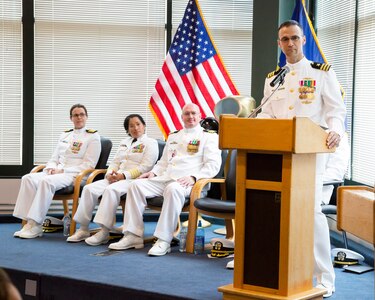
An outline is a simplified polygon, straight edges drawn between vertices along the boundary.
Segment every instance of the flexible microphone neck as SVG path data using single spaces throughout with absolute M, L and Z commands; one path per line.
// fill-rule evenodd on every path
M 262 101 L 261 99 L 261 104 L 257 107 L 249 114 L 247 118 L 255 118 L 260 109 L 270 100 L 273 95 L 280 87 L 284 82 L 284 79 L 283 81 L 279 81 L 277 86 L 268 97 L 263 97 Z

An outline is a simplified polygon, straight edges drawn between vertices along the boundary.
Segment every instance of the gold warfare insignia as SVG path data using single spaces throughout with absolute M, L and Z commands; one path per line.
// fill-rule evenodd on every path
M 196 139 L 195 139 L 191 141 L 190 141 L 188 145 L 187 146 L 187 152 L 191 154 L 197 153 L 199 149 L 200 141 Z
M 315 98 L 315 93 L 314 95 L 316 88 L 315 89 L 316 84 L 316 80 L 315 80 L 311 78 L 305 78 L 299 81 L 299 86 L 298 90 L 300 94 L 299 95 L 299 99 L 301 99 L 301 103 L 306 104 L 310 104 Z
M 80 150 L 83 143 L 79 141 L 74 141 L 72 144 L 71 149 L 72 153 L 76 154 L 79 153 Z

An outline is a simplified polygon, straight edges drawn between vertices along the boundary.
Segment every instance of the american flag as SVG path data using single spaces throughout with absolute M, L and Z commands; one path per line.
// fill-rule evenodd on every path
M 165 137 L 171 132 L 181 129 L 183 126 L 181 119 L 182 108 L 185 104 L 193 102 L 201 108 L 202 118 L 213 115 L 215 104 L 221 99 L 229 95 L 237 95 L 239 94 L 230 77 L 215 46 L 205 22 L 197 0 L 191 0 L 188 4 L 181 22 L 177 30 L 167 55 L 150 100 L 150 108 L 157 122 Z

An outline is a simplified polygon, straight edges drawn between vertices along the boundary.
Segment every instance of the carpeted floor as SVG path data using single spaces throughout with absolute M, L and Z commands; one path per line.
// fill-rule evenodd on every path
M 144 293 L 146 299 L 222 299 L 222 294 L 217 291 L 218 287 L 231 283 L 233 278 L 233 271 L 225 268 L 228 258 L 210 259 L 205 255 L 194 255 L 178 252 L 178 246 L 172 248 L 172 253 L 162 257 L 148 257 L 147 253 L 152 244 L 146 244 L 144 249 L 138 250 L 129 250 L 118 252 L 107 252 L 107 245 L 92 247 L 82 243 L 74 244 L 66 243 L 61 232 L 45 234 L 42 238 L 31 240 L 25 240 L 13 237 L 13 232 L 19 229 L 20 225 L 15 223 L 0 224 L 0 267 L 31 273 L 46 275 L 55 278 L 67 278 L 82 281 L 88 283 L 96 283 L 112 287 L 112 294 L 117 291 L 117 287 L 124 287 L 135 292 L 125 299 L 138 299 L 137 293 Z M 374 271 L 361 274 L 346 273 L 343 269 L 336 269 L 336 292 L 331 299 L 352 299 L 370 300 L 374 299 Z M 216 236 L 212 231 L 219 225 L 214 225 L 206 229 L 206 241 Z M 151 235 L 155 226 L 155 222 L 146 222 L 146 236 Z M 67 291 L 73 287 L 66 280 L 65 285 L 59 288 Z M 79 296 L 74 292 L 76 296 L 68 299 L 84 299 L 83 295 Z M 91 295 L 90 299 L 103 299 L 98 293 L 96 298 Z M 52 290 L 53 280 L 49 280 L 49 289 Z M 26 297 L 23 299 L 38 299 L 35 297 Z M 24 290 L 24 286 L 19 286 L 20 290 Z M 57 297 L 51 297 L 48 299 L 60 299 Z

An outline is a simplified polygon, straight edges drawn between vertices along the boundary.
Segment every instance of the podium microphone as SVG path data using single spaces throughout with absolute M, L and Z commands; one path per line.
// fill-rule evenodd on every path
M 261 109 L 270 99 L 277 90 L 283 85 L 285 77 L 286 74 L 290 72 L 290 68 L 286 66 L 285 65 L 272 81 L 270 84 L 270 86 L 274 87 L 277 83 L 278 85 L 277 86 L 268 97 L 264 97 L 261 101 L 261 104 L 252 111 L 247 117 L 248 118 L 255 118 L 257 114 Z
M 271 81 L 270 86 L 273 87 L 278 83 L 281 82 L 281 85 L 284 81 L 284 77 L 285 79 L 286 74 L 290 72 L 290 68 L 288 66 L 284 66 L 277 74 L 275 78 Z

